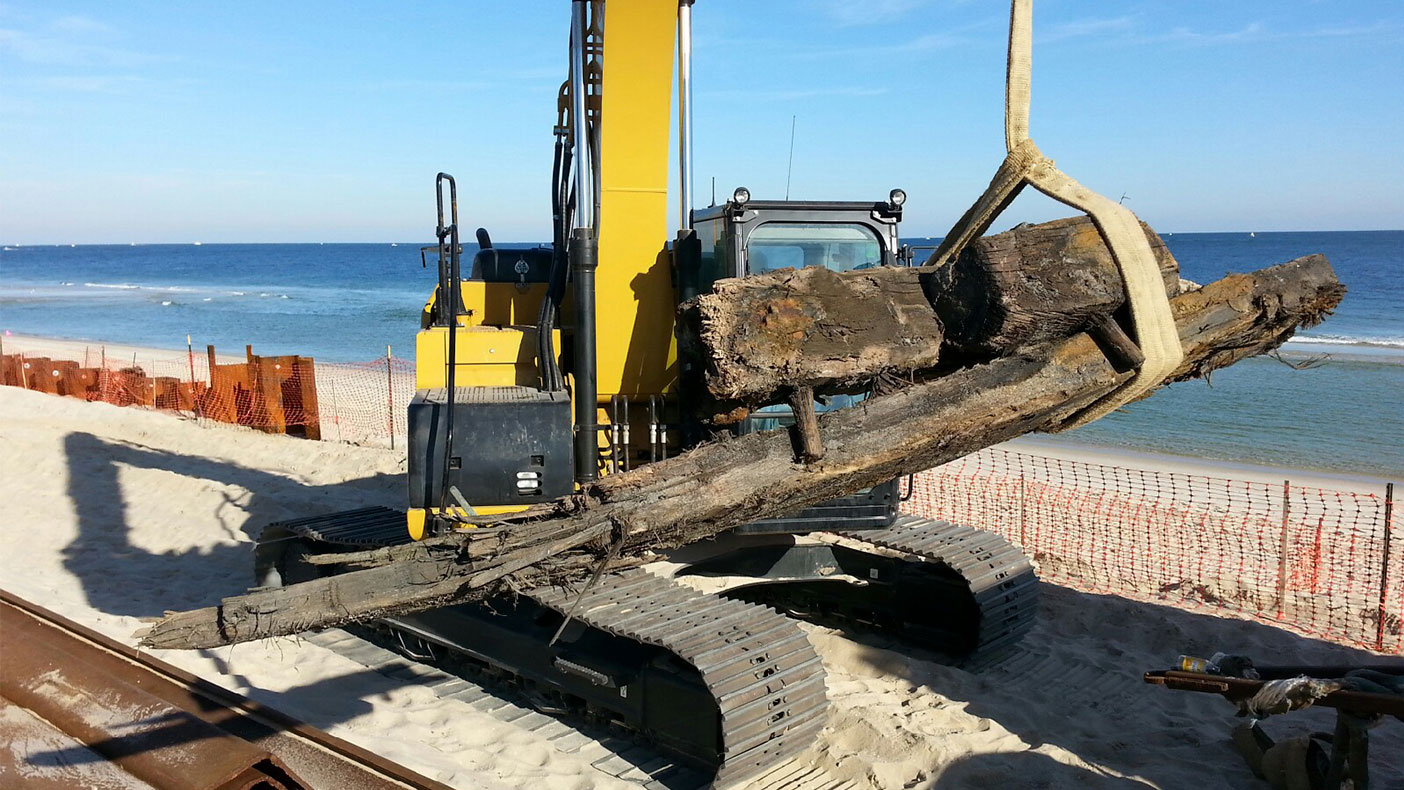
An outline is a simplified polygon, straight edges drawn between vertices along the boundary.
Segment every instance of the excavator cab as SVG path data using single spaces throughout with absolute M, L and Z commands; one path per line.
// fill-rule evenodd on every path
M 910 251 L 901 244 L 898 229 L 906 196 L 901 189 L 892 189 L 887 201 L 865 202 L 752 200 L 748 188 L 737 188 L 726 204 L 693 211 L 693 227 L 697 241 L 695 251 L 689 254 L 686 245 L 678 245 L 679 295 L 682 300 L 707 292 L 717 279 L 765 274 L 783 269 L 821 266 L 837 272 L 885 266 L 910 265 Z M 897 517 L 900 481 L 894 480 L 781 517 L 763 520 L 735 529 L 743 535 L 837 530 L 877 529 L 890 526 Z M 789 405 L 778 404 L 762 408 L 737 426 L 741 434 L 787 427 L 795 422 Z M 821 396 L 814 405 L 818 413 L 854 406 L 868 395 L 866 391 Z
M 897 236 L 905 195 L 901 189 L 893 189 L 887 201 L 870 202 L 804 201 L 752 201 L 748 188 L 737 188 L 728 203 L 692 211 L 692 226 L 697 239 L 696 261 L 687 261 L 688 255 L 679 253 L 678 268 L 679 297 L 682 301 L 708 291 L 717 279 L 767 273 L 786 268 L 822 266 L 838 272 L 884 265 L 908 265 L 910 257 Z

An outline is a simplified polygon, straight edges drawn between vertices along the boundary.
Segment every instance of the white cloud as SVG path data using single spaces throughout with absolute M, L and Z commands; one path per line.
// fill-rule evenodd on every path
M 0 53 L 8 54 L 25 63 L 40 65 L 72 67 L 95 66 L 130 67 L 171 60 L 169 57 L 104 46 L 80 43 L 58 37 L 41 35 L 14 29 L 0 29 Z
M 890 22 L 903 17 L 912 11 L 926 4 L 928 0 L 828 0 L 824 0 L 818 4 L 823 13 L 840 26 L 857 26 Z
M 1245 42 L 1264 39 L 1273 36 L 1261 22 L 1254 22 L 1236 31 L 1218 32 L 1201 32 L 1182 27 L 1172 29 L 1171 31 L 1158 37 L 1161 41 L 1194 45 L 1210 45 Z
M 738 98 L 762 101 L 784 101 L 827 96 L 856 97 L 869 97 L 883 95 L 889 93 L 889 89 L 884 87 L 833 87 L 831 88 L 820 88 L 781 90 L 732 90 L 699 92 L 699 95 L 708 98 Z
M 1039 41 L 1044 43 L 1129 30 L 1136 25 L 1136 18 L 1131 15 L 1111 18 L 1088 18 L 1055 25 L 1045 33 L 1039 36 Z
M 1398 25 L 1383 21 L 1371 25 L 1335 26 L 1307 30 L 1287 31 L 1272 30 L 1262 22 L 1254 22 L 1237 30 L 1218 32 L 1203 32 L 1182 27 L 1176 28 L 1165 34 L 1154 36 L 1149 40 L 1193 46 L 1206 46 L 1247 43 L 1272 40 L 1361 37 L 1384 33 L 1397 33 Z
M 399 79 L 383 79 L 364 82 L 358 86 L 367 90 L 399 92 L 451 92 L 476 91 L 493 87 L 493 82 L 474 80 L 454 80 L 403 78 Z
M 38 88 L 46 90 L 92 93 L 122 93 L 131 88 L 151 83 L 145 78 L 129 75 L 95 75 L 91 76 L 54 76 L 40 78 L 26 82 Z
M 889 57 L 893 55 L 910 55 L 938 51 L 974 44 L 982 40 L 988 40 L 987 36 L 974 35 L 977 31 L 986 30 L 1003 24 L 1004 17 L 992 17 L 939 32 L 931 33 L 888 44 L 854 47 L 822 49 L 807 49 L 795 55 L 799 59 L 827 59 L 835 57 Z
M 56 19 L 51 26 L 56 30 L 68 33 L 79 34 L 100 34 L 107 35 L 115 32 L 113 28 L 105 23 L 91 17 L 80 15 L 68 15 Z

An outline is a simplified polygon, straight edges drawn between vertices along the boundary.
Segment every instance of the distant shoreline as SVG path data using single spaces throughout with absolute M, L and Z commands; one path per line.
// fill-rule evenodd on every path
M 355 245 L 378 246 L 425 246 L 435 243 L 431 237 L 422 241 L 200 241 L 193 240 L 179 241 L 133 241 L 129 240 L 94 242 L 0 242 L 0 248 L 18 249 L 25 248 L 76 247 L 183 246 L 249 246 L 272 245 Z M 1186 235 L 1279 235 L 1329 233 L 1404 233 L 1404 228 L 1368 229 L 1322 229 L 1262 230 L 1257 228 L 1249 230 L 1181 231 L 1156 230 L 1162 236 Z M 541 240 L 515 241 L 494 239 L 494 244 L 506 246 L 527 246 L 545 244 Z M 903 236 L 902 242 L 933 242 L 941 240 L 942 236 Z

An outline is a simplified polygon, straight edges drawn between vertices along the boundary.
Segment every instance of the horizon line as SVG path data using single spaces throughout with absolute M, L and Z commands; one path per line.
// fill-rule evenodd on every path
M 229 246 L 280 245 L 404 245 L 433 246 L 432 242 L 428 243 L 403 240 L 365 241 L 126 241 L 76 242 L 16 242 L 0 241 L 0 247 L 10 248 L 35 247 L 137 246 L 196 246 L 219 245 Z M 1398 228 L 1311 229 L 1297 230 L 1231 230 L 1209 231 L 1155 231 L 1159 235 L 1266 234 L 1334 233 L 1391 233 L 1404 232 L 1404 227 Z M 518 240 L 494 241 L 494 245 L 530 245 L 545 246 L 550 242 L 538 240 Z M 905 239 L 943 239 L 945 236 L 926 236 L 912 235 L 899 237 Z M 463 241 L 463 245 L 476 245 L 476 241 Z

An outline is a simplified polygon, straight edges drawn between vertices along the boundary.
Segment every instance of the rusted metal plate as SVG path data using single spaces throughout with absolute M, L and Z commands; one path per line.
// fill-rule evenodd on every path
M 1143 678 L 1146 683 L 1162 685 L 1169 689 L 1219 694 L 1234 702 L 1252 698 L 1270 678 L 1255 680 L 1218 675 L 1170 670 L 1147 672 Z M 1359 713 L 1380 714 L 1404 717 L 1404 696 L 1346 690 L 1338 690 L 1312 702 L 1312 706 L 1337 708 Z M 1310 667 L 1302 667 L 1300 672 L 1285 677 L 1300 675 L 1328 678 L 1344 676 L 1345 672 L 1322 672 L 1323 669 L 1348 670 L 1348 668 L 1316 668 L 1317 672 L 1309 672 Z
M 72 790 L 77 787 L 92 790 L 156 790 L 152 785 L 134 777 L 89 748 L 80 741 L 24 708 L 0 698 L 0 787 L 30 790 Z
M 448 790 L 447 787 L 310 726 L 212 684 L 10 594 L 0 590 L 0 629 L 6 636 L 5 660 L 0 668 L 0 694 L 27 708 L 77 701 L 79 710 L 39 715 L 83 741 L 89 748 L 158 788 L 267 788 L 339 788 Z
M 53 628 L 20 612 L 8 608 L 0 613 L 0 628 L 6 635 L 5 661 L 0 666 L 0 694 L 36 714 L 135 777 L 158 787 L 186 787 L 192 790 L 230 790 L 257 787 L 291 790 L 305 785 L 280 779 L 284 773 L 271 755 L 154 696 L 140 687 L 149 672 L 131 663 L 114 673 L 95 666 L 83 654 L 92 651 Z

